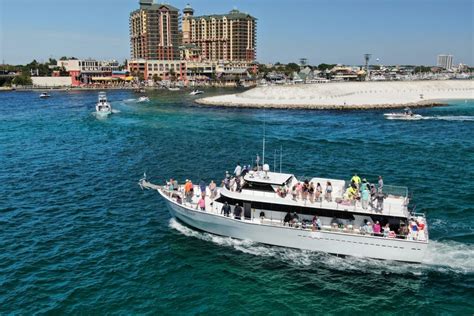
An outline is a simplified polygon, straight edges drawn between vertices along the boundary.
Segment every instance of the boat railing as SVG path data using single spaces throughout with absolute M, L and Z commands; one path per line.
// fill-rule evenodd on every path
M 324 197 L 324 193 L 322 193 L 320 199 L 312 202 L 308 199 L 297 198 L 296 202 L 302 202 L 302 205 L 308 207 L 315 207 L 326 208 L 335 210 L 359 212 L 376 213 L 387 215 L 400 215 L 400 212 L 407 216 L 407 198 L 405 197 L 402 205 L 384 201 L 382 210 L 378 209 L 376 201 L 369 201 L 368 205 L 365 210 L 362 206 L 361 201 L 355 200 L 348 201 L 344 200 L 342 196 L 333 196 L 331 201 L 326 201 Z M 285 197 L 280 196 L 277 192 L 270 192 L 250 190 L 245 190 L 245 194 L 249 194 L 253 196 L 264 197 L 275 199 L 287 199 L 292 195 L 288 192 Z M 388 192 L 403 192 L 401 189 L 398 191 L 393 190 Z M 385 194 L 388 195 L 401 196 L 390 193 Z M 341 199 L 341 202 L 336 202 L 337 199 Z M 235 190 L 230 192 L 236 192 Z M 396 187 L 401 188 L 403 187 Z
M 273 212 L 269 212 L 269 218 L 266 217 L 262 220 L 258 221 L 259 217 L 254 215 L 261 210 L 253 209 L 251 218 L 247 219 L 243 219 L 243 221 L 248 221 L 254 223 L 257 219 L 257 223 L 280 227 L 287 227 L 293 229 L 297 229 L 309 231 L 319 231 L 334 232 L 355 235 L 361 235 L 369 237 L 383 237 L 391 239 L 401 239 L 414 241 L 425 242 L 428 240 L 428 230 L 426 224 L 424 231 L 425 237 L 419 239 L 417 236 L 393 234 L 389 236 L 384 236 L 383 233 L 377 234 L 363 232 L 360 227 L 358 228 L 350 224 L 342 225 L 332 224 L 331 226 L 323 225 L 319 230 L 314 228 L 311 222 L 305 221 L 305 225 L 303 222 L 299 222 L 295 225 L 291 226 L 286 226 L 281 216 L 274 218 L 273 216 Z M 192 200 L 188 201 L 184 195 L 183 187 L 181 186 L 176 190 L 170 190 L 168 186 L 157 186 L 146 181 L 140 183 L 144 188 L 151 189 L 159 189 L 167 196 L 172 199 L 178 196 L 181 198 L 181 205 L 194 209 L 197 208 L 197 203 Z M 209 212 L 213 213 L 219 216 L 223 216 L 220 211 L 218 205 L 215 203 L 211 203 L 210 207 L 205 210 Z M 425 218 L 425 213 L 412 213 L 412 216 L 421 216 Z M 234 218 L 232 214 L 230 218 Z

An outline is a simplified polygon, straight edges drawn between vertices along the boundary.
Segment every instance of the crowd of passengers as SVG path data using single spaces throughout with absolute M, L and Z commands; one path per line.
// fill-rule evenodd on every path
M 346 190 L 341 200 L 337 199 L 335 200 L 340 203 L 355 205 L 359 200 L 363 209 L 367 209 L 369 206 L 378 211 L 383 211 L 383 203 L 385 196 L 383 192 L 383 179 L 380 175 L 378 181 L 378 186 L 368 182 L 365 178 L 361 180 L 361 178 L 356 174 L 354 174 L 349 185 Z M 277 194 L 284 199 L 290 193 L 293 200 L 302 200 L 312 202 L 310 203 L 321 202 L 323 198 L 328 202 L 332 202 L 333 198 L 333 187 L 330 181 L 326 181 L 324 190 L 320 182 L 315 183 L 308 180 L 302 182 L 298 182 L 289 188 L 287 185 L 282 185 L 277 188 Z
M 425 225 L 422 219 L 411 218 L 408 222 L 408 225 L 402 220 L 397 230 L 392 230 L 389 223 L 382 226 L 378 220 L 373 223 L 367 220 L 364 220 L 364 224 L 358 228 L 358 233 L 365 235 L 392 238 L 397 238 L 415 240 L 426 240 Z M 314 215 L 311 221 L 304 219 L 300 221 L 300 218 L 297 213 L 288 211 L 283 220 L 283 225 L 296 228 L 307 229 L 311 229 L 314 231 L 321 230 L 322 226 L 321 221 L 318 216 Z M 334 218 L 331 223 L 330 229 L 334 231 L 354 232 L 356 228 L 351 224 L 343 224 L 339 219 Z

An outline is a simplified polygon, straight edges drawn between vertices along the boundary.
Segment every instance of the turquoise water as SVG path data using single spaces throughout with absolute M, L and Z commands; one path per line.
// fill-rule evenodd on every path
M 418 110 L 429 119 L 412 122 L 383 120 L 382 111 L 300 111 L 209 108 L 194 105 L 191 97 L 183 93 L 160 92 L 150 95 L 152 102 L 142 105 L 133 101 L 138 97 L 129 91 L 112 91 L 107 94 L 118 113 L 101 120 L 92 115 L 97 92 L 52 92 L 52 98 L 42 101 L 35 92 L 0 92 L 0 314 L 107 314 L 268 314 L 321 313 L 472 314 L 474 310 L 474 102 L 451 102 L 451 106 Z M 273 163 L 275 149 L 283 148 L 283 171 L 304 175 L 317 175 L 348 179 L 354 171 L 367 175 L 384 175 L 385 183 L 409 186 L 417 211 L 426 212 L 429 219 L 431 244 L 424 264 L 414 265 L 365 259 L 342 258 L 304 251 L 292 250 L 214 236 L 193 230 L 171 219 L 163 202 L 155 192 L 140 190 L 137 182 L 145 170 L 151 181 L 160 182 L 170 177 L 210 180 L 221 179 L 226 169 L 232 171 L 236 162 L 249 163 L 261 149 L 262 126 L 266 120 L 267 162 Z

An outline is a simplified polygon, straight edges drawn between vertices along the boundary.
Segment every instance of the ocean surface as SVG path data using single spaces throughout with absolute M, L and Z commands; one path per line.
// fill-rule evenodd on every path
M 123 314 L 178 315 L 201 314 L 368 314 L 474 314 L 474 101 L 452 101 L 449 106 L 415 110 L 427 118 L 420 121 L 391 121 L 383 119 L 383 111 L 301 111 L 216 108 L 197 106 L 187 92 L 160 91 L 149 94 L 151 103 L 138 104 L 132 91 L 109 91 L 108 95 L 116 113 L 103 120 L 93 115 L 97 92 L 52 92 L 50 99 L 39 99 L 38 92 L 0 92 L 0 314 Z M 302 176 L 325 176 L 348 179 L 356 172 L 368 177 L 383 175 L 386 184 L 408 186 L 413 195 L 412 206 L 428 215 L 431 243 L 424 263 L 419 265 L 364 259 L 347 258 L 270 246 L 220 237 L 197 231 L 171 219 L 163 201 L 156 192 L 141 190 L 137 183 L 144 173 L 155 183 L 163 183 L 166 179 L 219 180 L 238 163 L 250 164 L 261 150 L 264 121 L 266 137 L 266 160 L 273 170 L 276 150 L 283 148 L 282 171 Z M 207 95 L 223 92 L 212 89 Z

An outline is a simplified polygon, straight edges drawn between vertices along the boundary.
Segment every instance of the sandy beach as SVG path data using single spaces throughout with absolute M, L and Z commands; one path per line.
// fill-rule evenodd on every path
M 443 100 L 450 99 L 474 99 L 474 80 L 441 80 L 439 81 L 414 81 L 392 82 L 348 82 L 313 84 L 261 86 L 241 93 L 202 98 L 195 101 L 200 104 L 207 105 L 238 107 L 274 108 L 297 109 L 361 109 L 384 108 L 401 108 L 406 106 L 417 107 L 424 107 L 444 104 Z

